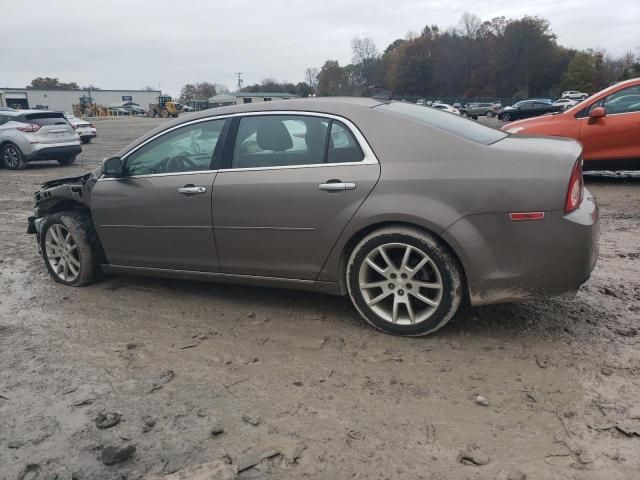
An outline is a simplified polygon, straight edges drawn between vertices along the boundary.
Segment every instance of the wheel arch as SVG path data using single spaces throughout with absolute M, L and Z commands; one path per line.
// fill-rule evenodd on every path
M 464 287 L 464 294 L 465 300 L 469 295 L 469 287 L 466 274 L 465 269 L 460 257 L 454 248 L 439 235 L 433 231 L 421 225 L 407 221 L 381 221 L 366 226 L 353 233 L 350 238 L 346 241 L 340 253 L 338 278 L 340 294 L 347 295 L 346 272 L 349 258 L 355 247 L 363 238 L 377 230 L 392 227 L 401 227 L 414 229 L 430 235 L 435 239 L 454 257 L 458 264 L 460 271 L 462 283 Z

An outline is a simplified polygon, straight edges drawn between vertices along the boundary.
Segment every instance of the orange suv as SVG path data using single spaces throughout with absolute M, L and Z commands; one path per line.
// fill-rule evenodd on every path
M 590 97 L 571 108 L 561 113 L 527 119 L 506 124 L 501 130 L 511 133 L 558 136 L 574 138 L 582 143 L 584 148 L 585 169 L 619 169 L 640 168 L 640 77 L 615 84 Z

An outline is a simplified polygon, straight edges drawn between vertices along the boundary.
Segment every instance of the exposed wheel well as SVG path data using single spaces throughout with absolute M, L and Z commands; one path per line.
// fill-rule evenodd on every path
M 81 211 L 87 214 L 91 218 L 90 210 L 87 205 L 77 201 L 69 199 L 65 199 L 55 202 L 49 202 L 39 206 L 38 209 L 41 215 L 46 214 L 48 215 L 65 211 Z
M 346 270 L 349 258 L 354 248 L 364 237 L 377 230 L 384 228 L 397 226 L 398 227 L 409 227 L 426 233 L 434 237 L 457 261 L 459 265 L 466 298 L 470 295 L 464 267 L 459 257 L 453 248 L 438 235 L 431 231 L 421 226 L 412 223 L 404 222 L 382 222 L 376 224 L 370 225 L 356 232 L 346 243 L 341 254 L 339 270 L 339 277 L 340 291 L 343 296 L 347 293 L 347 287 L 345 283 L 346 274 Z

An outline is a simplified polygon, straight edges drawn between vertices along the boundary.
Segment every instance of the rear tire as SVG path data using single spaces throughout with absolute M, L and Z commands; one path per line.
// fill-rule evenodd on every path
M 5 145 L 0 153 L 0 158 L 3 165 L 7 168 L 11 170 L 20 170 L 26 168 L 26 162 L 23 155 L 21 151 L 16 145 L 10 143 Z
M 399 226 L 380 229 L 363 238 L 351 253 L 346 270 L 346 282 L 351 300 L 356 309 L 365 320 L 376 328 L 386 333 L 405 336 L 423 336 L 442 328 L 456 313 L 464 297 L 462 283 L 463 274 L 459 263 L 450 251 L 431 235 L 414 228 Z
M 81 140 L 83 144 L 89 144 L 91 141 L 91 137 L 81 137 Z
M 166 109 L 162 109 L 160 113 L 160 116 L 163 118 L 168 118 L 170 115 L 169 111 Z
M 502 118 L 502 120 L 506 121 L 507 122 L 511 121 L 511 115 L 509 113 L 505 113 Z
M 76 155 L 75 155 L 67 157 L 58 159 L 57 160 L 61 165 L 66 166 L 70 165 L 74 163 L 76 159 Z
M 101 249 L 97 236 L 88 215 L 82 212 L 74 211 L 66 211 L 50 215 L 44 219 L 40 238 L 42 255 L 48 271 L 55 281 L 70 286 L 80 286 L 92 283 L 100 278 L 101 270 L 99 261 Z
M 486 116 L 490 118 L 494 117 L 495 113 L 492 111 L 490 110 L 486 112 Z

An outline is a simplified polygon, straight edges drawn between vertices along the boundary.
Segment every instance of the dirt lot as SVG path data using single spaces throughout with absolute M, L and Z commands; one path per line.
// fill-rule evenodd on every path
M 552 299 L 526 304 L 490 306 L 462 311 L 445 329 L 430 338 L 396 338 L 379 333 L 359 320 L 348 300 L 315 294 L 202 283 L 112 276 L 93 286 L 75 289 L 56 284 L 48 277 L 32 236 L 25 235 L 26 219 L 32 208 L 32 193 L 47 179 L 85 172 L 161 121 L 142 118 L 98 122 L 99 138 L 85 147 L 75 166 L 61 167 L 56 163 L 31 164 L 24 172 L 0 171 L 0 293 L 0 479 L 136 479 L 148 474 L 166 474 L 205 462 L 230 461 L 244 479 L 523 479 L 637 479 L 640 471 L 640 245 L 640 174 L 588 175 L 587 186 L 597 196 L 602 212 L 601 255 L 594 274 L 575 299 Z M 136 446 L 136 452 L 124 462 L 106 466 L 107 447 Z M 111 428 L 97 429 L 97 416 L 117 411 L 121 421 Z M 488 407 L 476 403 L 476 395 L 487 397 Z

